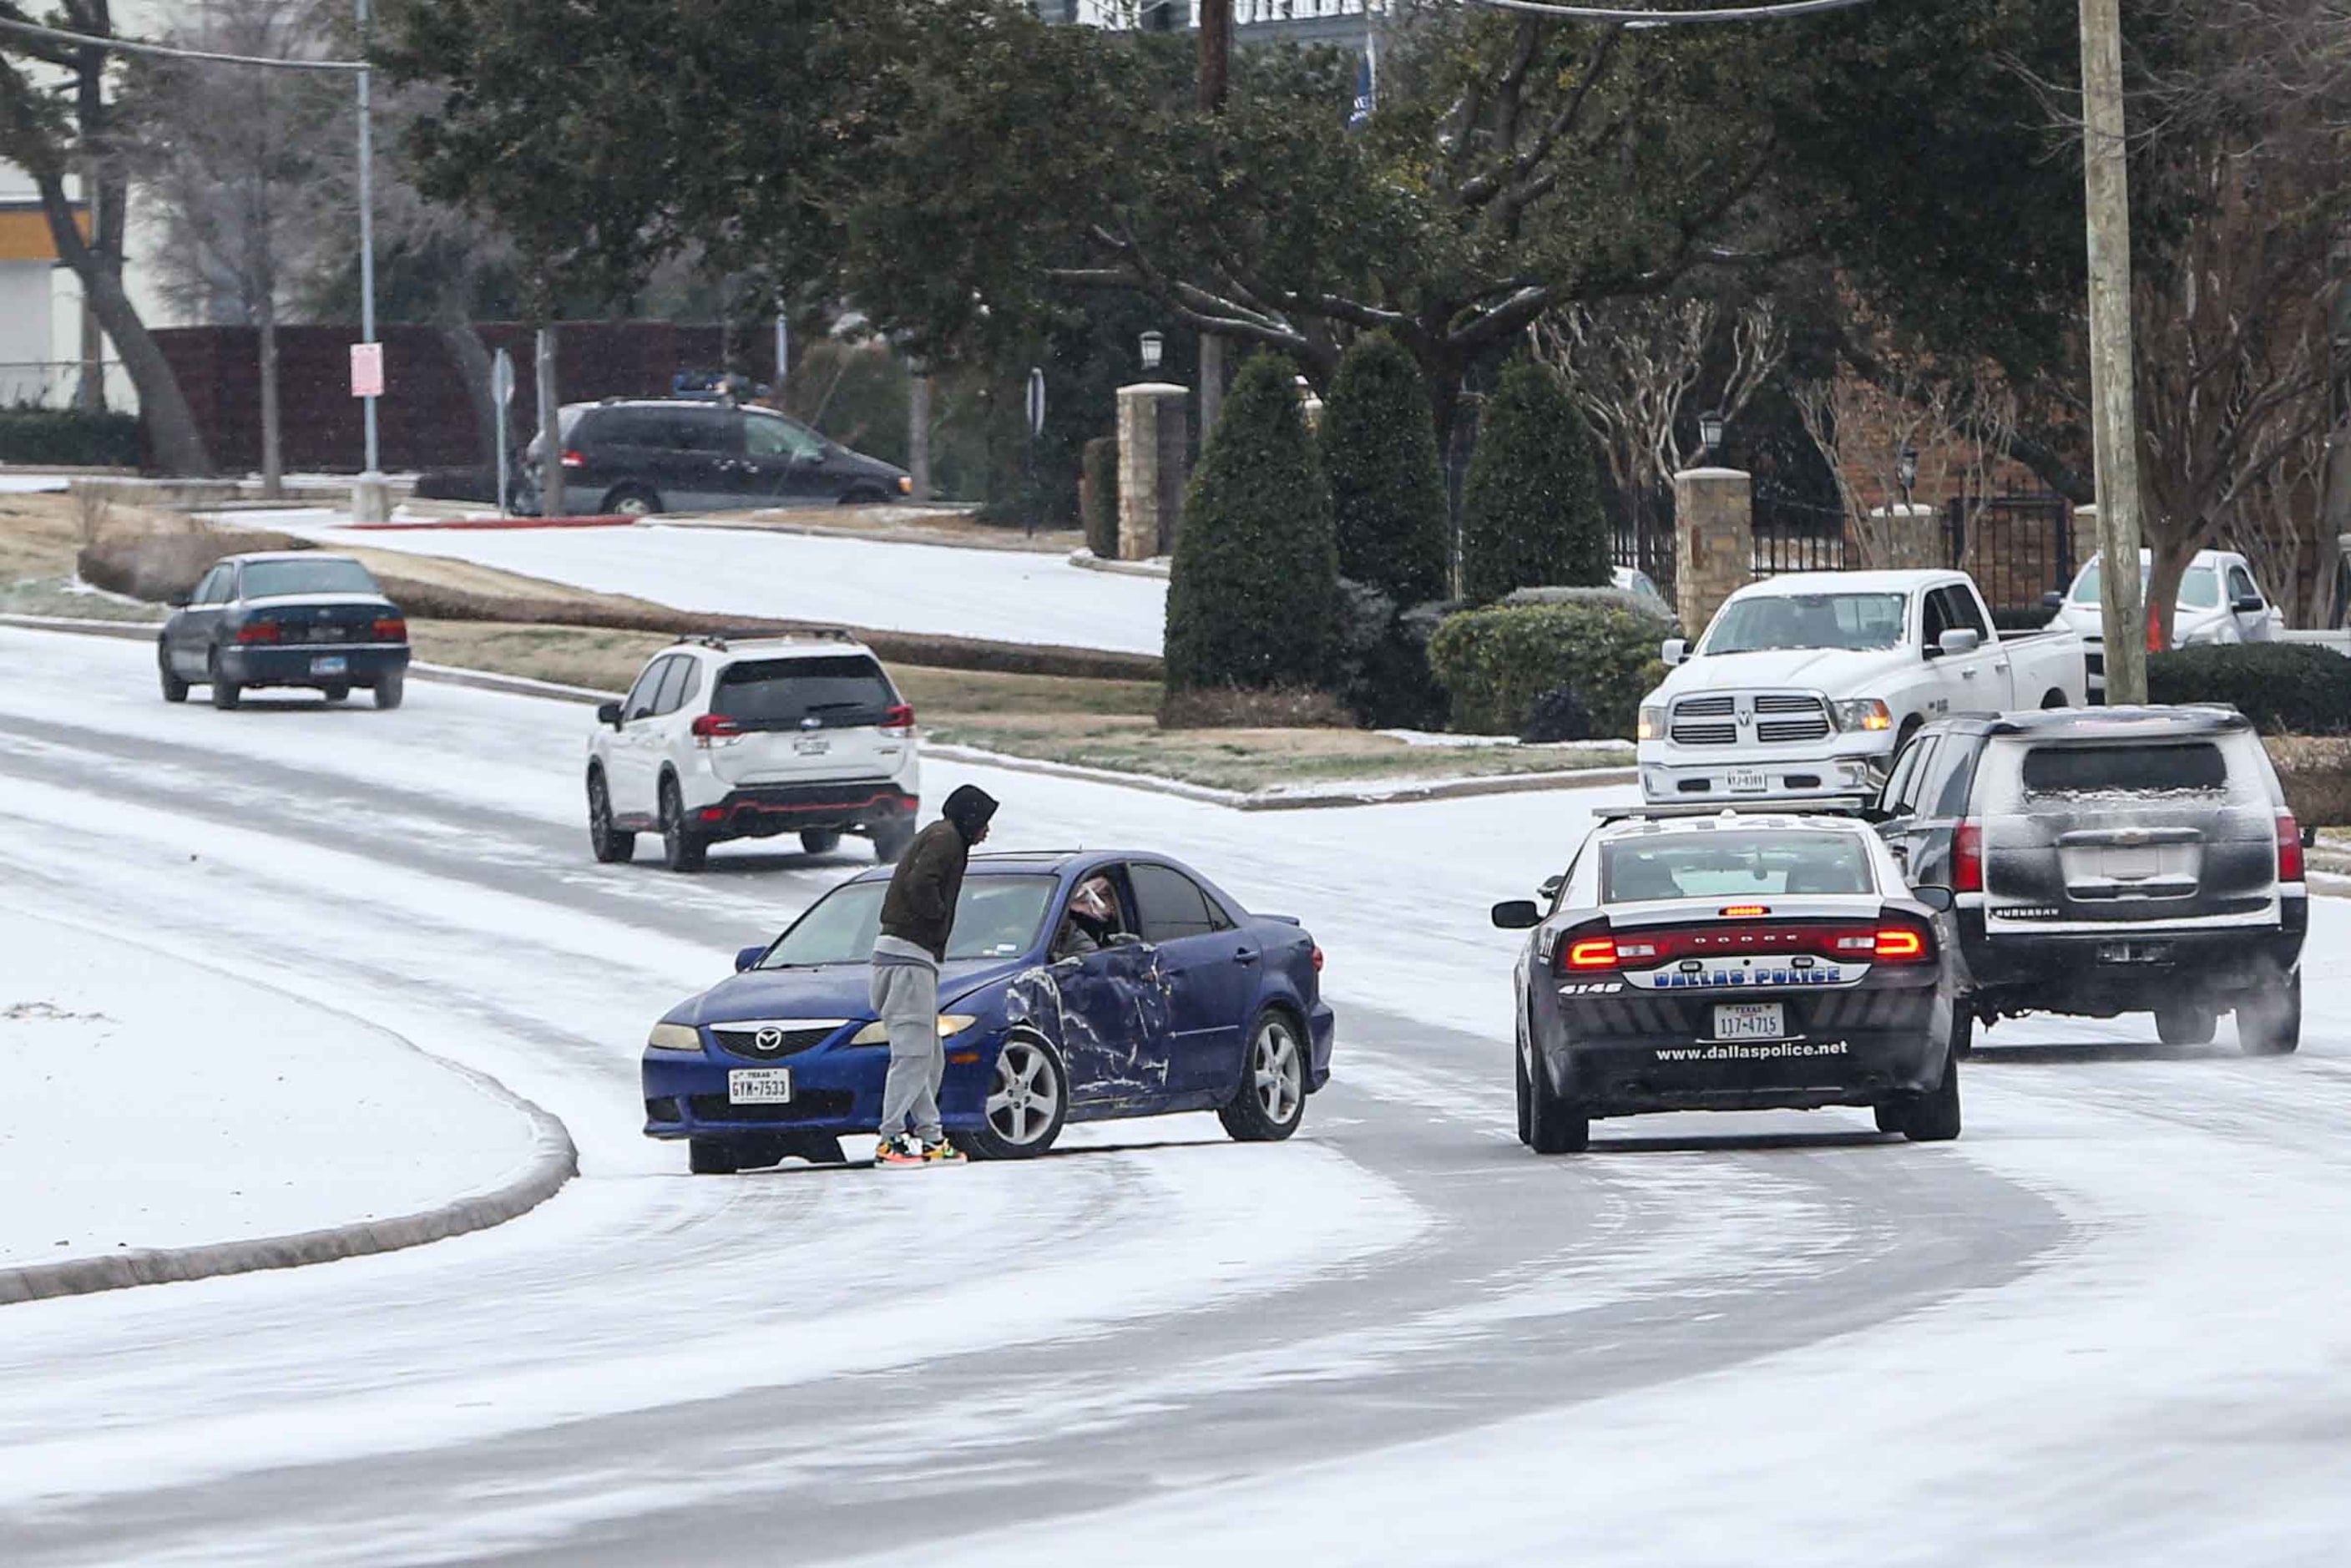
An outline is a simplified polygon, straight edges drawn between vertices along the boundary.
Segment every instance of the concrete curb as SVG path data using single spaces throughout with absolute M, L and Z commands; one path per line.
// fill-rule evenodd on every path
M 366 523 L 353 522 L 340 525 L 354 531 L 483 531 L 632 527 L 639 519 L 623 514 L 568 516 L 555 518 L 524 517 L 500 517 L 388 521 Z
M 1309 790 L 1237 791 L 1085 766 L 1008 756 L 966 745 L 935 742 L 925 745 L 925 757 L 1018 772 L 1105 784 L 1197 801 L 1246 812 L 1330 809 L 1453 800 L 1482 796 L 1611 785 L 1635 781 L 1635 768 L 1593 768 L 1417 783 L 1407 781 Z
M 525 1115 L 533 1128 L 533 1151 L 523 1173 L 493 1190 L 475 1193 L 411 1215 L 289 1234 L 180 1248 L 136 1249 L 47 1263 L 0 1268 L 0 1306 L 143 1285 L 193 1281 L 227 1274 L 295 1267 L 406 1249 L 499 1225 L 536 1208 L 578 1174 L 578 1153 L 566 1127 L 555 1115 L 513 1092 L 487 1073 L 426 1051 L 401 1035 L 389 1037 Z
M 1089 549 L 1081 549 L 1070 553 L 1068 563 L 1082 570 L 1108 573 L 1153 578 L 1167 581 L 1172 576 L 1171 566 L 1154 560 L 1129 561 L 1098 557 Z

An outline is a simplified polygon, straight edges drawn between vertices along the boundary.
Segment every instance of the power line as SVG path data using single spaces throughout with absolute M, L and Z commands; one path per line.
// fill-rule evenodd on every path
M 184 48 L 138 40 L 83 34 L 0 16 L 0 32 L 13 33 L 45 41 L 75 45 L 162 58 L 287 69 L 339 73 L 360 73 L 371 68 L 367 62 L 244 56 Z
M 1871 3 L 1867 0 L 1783 0 L 1780 4 L 1679 11 L 1576 6 L 1546 3 L 1542 0 L 1466 0 L 1469 3 L 1513 11 L 1579 20 L 1615 23 L 1637 28 L 1778 20 L 1850 8 Z

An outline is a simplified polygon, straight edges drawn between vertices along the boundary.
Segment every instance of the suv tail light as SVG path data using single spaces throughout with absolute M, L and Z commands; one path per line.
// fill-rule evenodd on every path
M 568 469 L 582 468 L 587 465 L 584 455 L 576 450 L 567 449 L 562 454 L 560 459 L 561 465 Z
M 372 632 L 374 639 L 380 642 L 403 642 L 407 640 L 408 629 L 404 618 L 392 617 L 376 619 L 373 623 Z
M 885 714 L 881 728 L 882 735 L 893 738 L 908 738 L 914 733 L 916 722 L 914 711 L 909 705 L 901 704 L 890 707 Z
M 691 723 L 690 730 L 698 746 L 707 749 L 715 739 L 732 739 L 743 734 L 740 724 L 730 716 L 720 714 L 709 714 L 696 716 Z
M 1955 831 L 1952 852 L 1952 890 L 1956 893 L 1981 893 L 1984 889 L 1982 846 L 1982 825 L 1980 821 L 1970 820 L 1960 823 Z
M 1311 948 L 1311 962 L 1314 972 L 1319 975 L 1322 972 L 1325 963 L 1325 953 L 1318 945 Z
M 2276 817 L 2278 878 L 2281 883 L 2300 883 L 2304 881 L 2304 858 L 2300 829 L 2296 818 L 2290 810 L 2280 810 Z
M 276 621 L 255 621 L 243 625 L 235 633 L 235 641 L 241 644 L 277 643 L 281 639 L 281 627 Z

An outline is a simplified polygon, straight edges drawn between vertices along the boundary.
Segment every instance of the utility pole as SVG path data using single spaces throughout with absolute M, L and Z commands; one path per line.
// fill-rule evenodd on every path
M 1227 99 L 1231 46 L 1232 0 L 1198 0 L 1199 63 L 1197 76 L 1197 107 L 1207 113 L 1220 113 Z M 1224 339 L 1209 332 L 1199 337 L 1199 438 L 1204 447 L 1213 433 L 1219 414 L 1224 384 Z
M 910 360 L 907 366 L 909 377 L 908 466 L 913 500 L 925 503 L 931 499 L 930 434 L 932 386 L 926 364 Z
M 563 452 L 557 390 L 557 339 L 551 306 L 541 308 L 535 341 L 535 382 L 541 454 L 539 489 L 539 517 L 549 517 L 568 515 L 567 474 L 562 463 Z
M 362 68 L 357 74 L 358 140 L 358 193 L 360 225 L 362 344 L 376 344 L 371 183 L 371 71 Z M 385 521 L 389 516 L 388 497 L 380 465 L 377 396 L 363 396 L 364 464 L 353 492 L 353 513 L 355 521 Z M 355 0 L 361 60 L 365 60 L 370 44 L 370 0 Z
M 2145 703 L 2147 638 L 2138 562 L 2141 538 L 2139 486 L 2136 457 L 2135 356 L 2133 341 L 2130 224 L 2118 0 L 2080 0 L 2090 351 L 2099 536 L 2103 559 L 2101 604 L 2105 700 L 2111 705 Z

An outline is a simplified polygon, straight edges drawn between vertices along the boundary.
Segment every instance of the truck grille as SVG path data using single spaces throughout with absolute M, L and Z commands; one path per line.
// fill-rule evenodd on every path
M 1675 744 L 1698 747 L 1736 745 L 1741 738 L 1742 718 L 1752 721 L 1752 738 L 1759 743 L 1775 744 L 1816 741 L 1828 737 L 1832 728 L 1822 699 L 1803 693 L 1761 693 L 1752 695 L 1714 694 L 1683 699 L 1674 706 L 1669 736 Z

